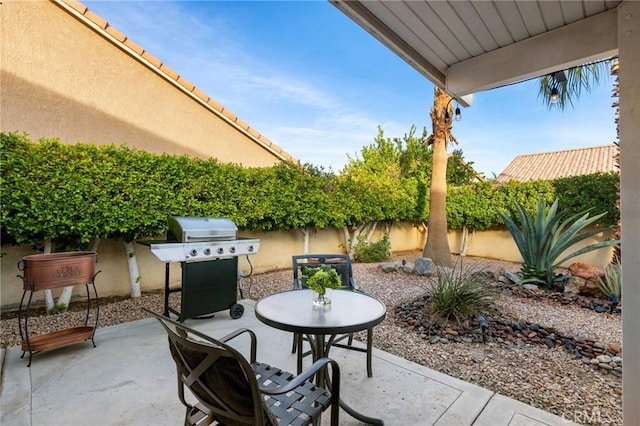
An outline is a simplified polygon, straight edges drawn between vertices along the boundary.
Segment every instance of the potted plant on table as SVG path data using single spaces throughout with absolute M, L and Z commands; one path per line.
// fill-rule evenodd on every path
M 337 273 L 336 270 L 327 265 L 321 265 L 318 267 L 304 267 L 301 279 L 303 286 L 312 290 L 316 293 L 313 302 L 315 306 L 324 307 L 330 307 L 331 301 L 326 295 L 326 289 L 337 289 L 342 287 L 342 283 L 340 277 Z

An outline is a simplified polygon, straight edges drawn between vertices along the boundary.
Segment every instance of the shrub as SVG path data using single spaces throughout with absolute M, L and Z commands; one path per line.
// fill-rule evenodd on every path
M 437 280 L 432 279 L 426 293 L 431 302 L 427 305 L 428 314 L 437 322 L 446 322 L 453 319 L 459 323 L 472 316 L 477 315 L 490 309 L 491 305 L 495 298 L 495 293 L 484 287 L 482 275 L 470 269 L 464 269 L 461 263 L 459 269 L 456 264 L 453 269 L 445 268 L 438 268 Z
M 598 277 L 598 284 L 601 291 L 606 295 L 611 298 L 614 294 L 619 301 L 622 291 L 622 275 L 621 265 L 617 264 L 610 264 L 605 266 L 604 270 L 605 274 L 605 279 Z
M 514 220 L 501 210 L 499 212 L 514 240 L 523 259 L 523 264 L 521 268 L 522 279 L 521 283 L 534 282 L 553 288 L 555 283 L 566 278 L 554 274 L 555 269 L 566 260 L 597 249 L 617 244 L 618 240 L 604 241 L 592 244 L 572 252 L 558 260 L 561 254 L 577 243 L 601 232 L 601 229 L 583 230 L 588 226 L 592 224 L 602 217 L 605 213 L 590 217 L 587 210 L 568 216 L 568 210 L 558 211 L 558 200 L 556 199 L 547 211 L 545 199 L 538 199 L 536 206 L 536 213 L 534 218 L 522 204 L 514 202 L 521 229 L 516 224 Z
M 354 260 L 359 262 L 370 263 L 378 262 L 389 259 L 391 255 L 391 246 L 388 234 L 385 234 L 382 239 L 376 242 L 370 243 L 363 241 L 359 241 L 354 248 Z

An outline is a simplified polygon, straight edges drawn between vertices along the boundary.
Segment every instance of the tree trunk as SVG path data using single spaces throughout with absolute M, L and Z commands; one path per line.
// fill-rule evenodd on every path
M 46 312 L 51 312 L 55 305 L 53 294 L 51 289 L 45 289 L 44 293 L 46 308 Z M 52 253 L 52 241 L 47 239 L 44 243 L 43 253 L 48 254 Z
M 471 231 L 471 235 L 469 234 L 469 230 L 467 226 L 463 224 L 462 233 L 462 240 L 460 248 L 460 256 L 466 256 L 468 250 L 475 235 L 475 229 Z
M 447 238 L 447 228 L 446 208 L 447 186 L 446 174 L 448 157 L 447 150 L 448 141 L 457 142 L 450 132 L 453 115 L 450 95 L 436 87 L 434 93 L 434 104 L 431 109 L 432 133 L 426 141 L 433 146 L 432 171 L 430 193 L 427 240 L 423 252 L 423 256 L 431 259 L 436 264 L 442 266 L 452 266 L 453 262 Z
M 426 244 L 423 252 L 423 256 L 429 258 L 436 264 L 442 266 L 451 266 L 453 263 L 448 242 L 447 235 L 446 202 L 447 191 L 446 172 L 447 160 L 446 141 L 442 138 L 435 138 L 433 145 L 433 163 L 430 193 L 430 201 L 428 221 L 428 231 Z
M 127 258 L 128 264 L 131 294 L 130 295 L 133 299 L 141 296 L 140 282 L 140 278 L 135 251 L 132 242 L 124 242 L 124 247 Z
M 309 254 L 309 246 L 310 232 L 309 228 L 302 228 L 301 231 L 302 232 L 304 237 L 303 248 L 303 254 Z

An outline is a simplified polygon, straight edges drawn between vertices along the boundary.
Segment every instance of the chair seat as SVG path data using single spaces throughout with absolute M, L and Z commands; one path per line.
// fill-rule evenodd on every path
M 185 425 L 204 426 L 211 424 L 223 424 L 227 426 L 239 426 L 248 425 L 263 426 L 290 425 L 294 426 L 319 425 L 324 410 L 331 408 L 331 426 L 339 425 L 340 377 L 339 365 L 334 361 L 325 357 L 319 359 L 308 369 L 297 377 L 286 371 L 256 361 L 257 338 L 254 332 L 248 329 L 239 329 L 218 340 L 145 308 L 141 309 L 158 319 L 168 335 L 170 353 L 175 363 L 178 381 L 178 397 L 185 408 Z M 247 336 L 251 341 L 249 360 L 226 343 L 239 336 Z M 312 382 L 319 373 L 325 381 L 328 391 Z M 185 398 L 185 388 L 198 400 L 195 404 L 188 402 Z
M 313 418 L 319 417 L 322 412 L 330 406 L 332 401 L 330 393 L 307 380 L 293 391 L 284 394 L 274 395 L 263 395 L 266 405 L 278 421 L 279 425 L 301 426 L 311 424 Z M 256 362 L 250 365 L 255 372 L 258 385 L 262 388 L 266 388 L 286 385 L 296 377 L 292 374 L 263 363 Z M 190 423 L 195 425 L 203 423 L 210 412 L 203 404 L 196 404 L 189 413 Z M 220 424 L 214 420 L 213 425 Z
M 296 426 L 309 424 L 311 418 L 314 418 L 331 405 L 332 400 L 329 392 L 317 386 L 310 381 L 307 381 L 290 393 L 277 395 L 264 395 L 266 404 L 274 415 L 278 418 L 279 424 L 292 425 Z M 253 363 L 252 366 L 256 374 L 256 378 L 260 387 L 284 386 L 296 377 L 292 374 L 263 363 Z

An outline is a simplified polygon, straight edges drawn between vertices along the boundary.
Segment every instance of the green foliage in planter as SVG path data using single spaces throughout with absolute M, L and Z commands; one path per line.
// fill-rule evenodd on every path
M 430 285 L 425 288 L 429 301 L 426 307 L 428 313 L 435 322 L 442 322 L 455 321 L 459 323 L 469 318 L 489 311 L 495 299 L 495 294 L 484 286 L 482 275 L 470 269 L 465 269 L 461 263 L 451 268 L 438 268 L 437 279 L 430 279 Z
M 386 234 L 378 241 L 374 242 L 358 241 L 355 247 L 353 256 L 354 260 L 358 262 L 371 263 L 383 261 L 389 259 L 391 255 L 391 246 L 389 236 L 390 235 Z
M 561 255 L 575 244 L 600 233 L 602 229 L 583 230 L 606 213 L 590 217 L 588 211 L 571 214 L 566 210 L 558 211 L 558 199 L 548 209 L 545 200 L 539 199 L 536 205 L 536 212 L 534 217 L 520 204 L 514 201 L 515 208 L 517 212 L 517 220 L 502 211 L 499 212 L 514 240 L 523 259 L 521 270 L 523 278 L 522 283 L 533 282 L 553 288 L 556 282 L 565 278 L 555 275 L 555 270 L 565 261 L 577 256 L 600 248 L 618 244 L 619 240 L 612 240 L 595 243 L 569 253 L 560 258 Z M 515 223 L 518 219 L 520 226 Z
M 327 265 L 322 265 L 318 267 L 307 267 L 303 268 L 303 274 L 301 277 L 302 286 L 312 290 L 319 294 L 325 294 L 327 289 L 337 289 L 342 287 L 342 282 L 339 275 L 337 274 L 336 270 Z

